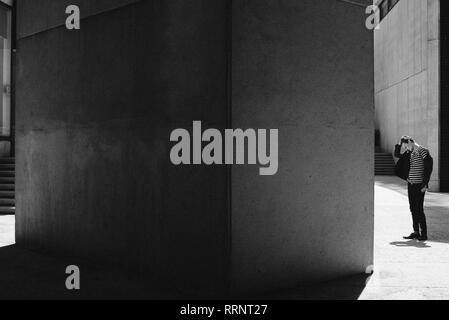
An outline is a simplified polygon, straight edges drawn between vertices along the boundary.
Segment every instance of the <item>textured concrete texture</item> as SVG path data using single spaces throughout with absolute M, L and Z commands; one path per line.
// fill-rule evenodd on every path
M 439 50 L 440 46 L 439 33 L 439 0 L 408 0 L 399 2 L 381 23 L 379 30 L 374 31 L 375 88 L 376 128 L 380 130 L 381 138 L 381 146 L 384 152 L 392 152 L 401 135 L 411 135 L 421 144 L 430 150 L 435 159 L 439 159 Z M 439 163 L 435 160 L 434 171 L 430 185 L 431 189 L 435 191 L 439 191 Z
M 279 173 L 271 177 L 258 177 L 256 168 L 237 166 L 233 168 L 232 183 L 232 268 L 233 292 L 243 293 L 278 287 L 290 287 L 302 283 L 361 273 L 373 262 L 374 132 L 373 63 L 373 34 L 364 27 L 366 16 L 363 8 L 335 0 L 264 1 L 263 5 L 256 1 L 233 1 L 233 126 L 239 128 L 256 128 L 279 129 Z
M 32 36 L 18 39 L 16 79 L 17 157 L 17 244 L 22 247 L 61 253 L 69 252 L 74 256 L 86 257 L 141 274 L 151 283 L 161 283 L 175 291 L 212 296 L 222 294 L 227 282 L 228 258 L 228 240 L 227 171 L 225 167 L 174 167 L 170 161 L 170 133 L 177 128 L 189 128 L 196 119 L 202 120 L 205 126 L 224 128 L 227 122 L 226 19 L 225 1 L 199 0 L 195 1 L 173 0 L 122 2 L 124 6 L 83 20 L 80 31 L 69 31 L 63 26 L 53 29 L 53 16 L 66 15 L 59 1 L 34 0 L 20 1 L 17 12 L 19 24 Z M 103 8 L 109 1 L 80 1 L 91 7 Z

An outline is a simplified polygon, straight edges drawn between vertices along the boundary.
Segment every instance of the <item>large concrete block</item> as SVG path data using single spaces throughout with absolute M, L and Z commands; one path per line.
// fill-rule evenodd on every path
M 132 5 L 91 17 L 83 22 L 81 30 L 72 33 L 63 27 L 47 30 L 19 40 L 17 56 L 17 242 L 20 246 L 91 259 L 129 270 L 155 285 L 161 285 L 187 295 L 201 294 L 211 297 L 223 295 L 226 289 L 229 260 L 228 247 L 228 175 L 225 167 L 174 167 L 170 161 L 170 133 L 178 127 L 189 128 L 194 120 L 199 119 L 209 126 L 224 129 L 227 125 L 227 108 L 226 1 L 162 1 L 139 1 Z M 45 9 L 49 18 L 62 14 L 59 1 L 23 1 L 18 8 L 19 23 L 30 18 L 30 11 Z M 33 24 L 22 26 L 29 32 L 40 31 L 43 20 L 37 15 Z M 94 1 L 105 6 L 106 2 Z
M 243 166 L 233 168 L 232 213 L 232 292 L 247 293 L 254 290 L 290 286 L 312 281 L 320 281 L 353 273 L 363 273 L 372 262 L 373 240 L 373 206 L 374 134 L 372 33 L 364 28 L 364 10 L 339 1 L 264 1 L 264 6 L 254 1 L 239 1 L 234 1 L 233 16 L 233 126 L 247 128 L 276 128 L 280 130 L 279 145 L 279 173 L 272 177 L 258 177 L 256 171 Z
M 372 33 L 365 28 L 365 9 L 335 0 L 232 1 L 232 71 L 229 59 L 230 22 L 229 1 L 186 0 L 103 0 L 79 2 L 84 19 L 80 31 L 70 32 L 63 27 L 67 1 L 43 0 L 24 0 L 18 3 L 19 36 L 17 58 L 17 240 L 19 246 L 95 260 L 131 271 L 149 284 L 160 285 L 183 296 L 220 297 L 228 293 L 241 294 L 362 273 L 373 263 L 374 130 Z M 170 134 L 175 128 L 190 128 L 192 120 L 202 120 L 206 127 L 279 129 L 279 173 L 271 177 L 260 177 L 255 167 L 237 166 L 230 171 L 227 167 L 175 167 L 169 162 Z

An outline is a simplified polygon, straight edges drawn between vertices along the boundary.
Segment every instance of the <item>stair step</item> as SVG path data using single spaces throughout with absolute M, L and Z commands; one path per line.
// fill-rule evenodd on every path
M 15 192 L 13 191 L 0 191 L 0 199 L 14 199 L 15 197 Z
M 0 164 L 14 164 L 15 162 L 15 158 L 0 158 Z
M 8 215 L 15 214 L 15 158 L 9 158 L 0 158 L 0 215 Z
M 388 153 L 376 153 L 375 156 L 375 175 L 378 176 L 395 176 L 395 162 L 393 157 L 392 154 Z
M 15 177 L 15 171 L 4 171 L 0 170 L 0 177 Z
M 10 164 L 0 163 L 0 171 L 14 171 L 15 169 L 15 164 Z
M 0 184 L 14 184 L 15 182 L 15 178 L 13 177 L 0 177 Z
M 0 206 L 0 215 L 6 215 L 15 214 L 15 207 L 4 207 Z
M 11 207 L 15 206 L 15 199 L 0 199 L 0 207 Z

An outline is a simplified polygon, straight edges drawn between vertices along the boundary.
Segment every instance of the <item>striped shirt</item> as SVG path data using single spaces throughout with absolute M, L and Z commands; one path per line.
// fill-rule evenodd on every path
M 415 148 L 413 152 L 411 152 L 410 159 L 410 163 L 409 182 L 413 184 L 419 184 L 423 183 L 424 179 L 424 159 L 429 155 L 428 150 L 420 146 L 416 148 Z

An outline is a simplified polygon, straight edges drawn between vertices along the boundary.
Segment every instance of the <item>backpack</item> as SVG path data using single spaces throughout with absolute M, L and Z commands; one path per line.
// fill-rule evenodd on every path
M 407 181 L 408 179 L 410 168 L 410 154 L 411 153 L 407 152 L 401 156 L 396 164 L 395 169 L 395 175 L 402 179 L 403 180 Z
M 431 155 L 430 154 L 429 150 L 426 149 L 427 153 L 428 151 L 428 156 L 424 159 L 425 165 L 424 180 L 426 181 L 430 181 L 431 176 L 433 172 L 433 165 L 434 161 Z

